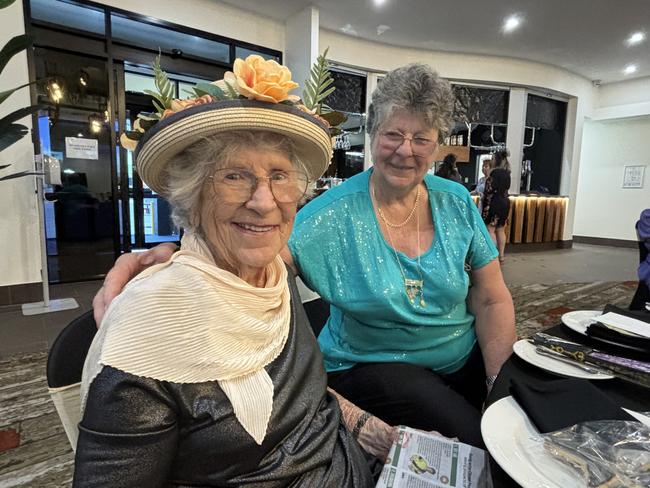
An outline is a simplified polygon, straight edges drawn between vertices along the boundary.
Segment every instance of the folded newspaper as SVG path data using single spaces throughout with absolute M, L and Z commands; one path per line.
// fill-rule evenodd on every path
M 451 487 L 474 488 L 490 488 L 487 458 L 487 453 L 480 449 L 439 436 L 405 427 L 399 427 L 399 439 L 393 444 L 378 482 L 375 488 L 447 488 Z

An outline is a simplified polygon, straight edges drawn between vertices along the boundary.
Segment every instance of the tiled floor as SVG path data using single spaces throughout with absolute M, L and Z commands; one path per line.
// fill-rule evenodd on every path
M 636 269 L 638 265 L 638 250 L 577 244 L 571 249 L 536 252 L 512 253 L 506 256 L 503 271 L 507 285 L 548 284 L 571 282 L 618 281 L 636 281 Z M 81 304 L 79 309 L 27 317 L 23 316 L 19 307 L 0 307 L 0 359 L 21 352 L 34 352 L 46 350 L 63 327 L 77 316 L 90 309 L 93 296 L 102 283 L 98 281 L 92 281 L 51 286 L 51 298 L 74 298 Z
M 101 285 L 101 281 L 91 281 L 58 285 L 53 285 L 50 290 L 51 299 L 64 298 L 74 298 L 79 304 L 79 308 L 71 310 L 31 316 L 23 316 L 20 306 L 0 307 L 0 359 L 21 352 L 34 352 L 46 350 L 64 327 L 72 320 L 91 308 L 93 296 Z

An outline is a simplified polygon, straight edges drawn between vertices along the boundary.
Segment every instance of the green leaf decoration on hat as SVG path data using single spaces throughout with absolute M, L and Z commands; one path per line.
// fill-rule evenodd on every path
M 153 105 L 157 110 L 160 117 L 166 109 L 171 109 L 174 93 L 174 86 L 169 79 L 165 71 L 162 70 L 160 62 L 161 58 L 160 53 L 155 59 L 153 64 L 154 80 L 157 92 L 150 90 L 144 90 L 145 93 L 153 97 Z
M 305 87 L 303 93 L 303 99 L 305 106 L 319 114 L 321 114 L 323 102 L 329 95 L 335 91 L 335 86 L 329 86 L 333 84 L 333 79 L 329 70 L 329 63 L 326 58 L 329 48 L 319 55 L 316 62 L 312 67 L 310 71 L 310 79 L 305 81 Z

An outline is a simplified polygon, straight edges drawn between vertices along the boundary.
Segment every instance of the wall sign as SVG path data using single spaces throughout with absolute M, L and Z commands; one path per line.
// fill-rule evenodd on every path
M 92 139 L 72 137 L 65 137 L 66 155 L 67 158 L 98 160 L 98 139 Z
M 644 184 L 644 179 L 645 165 L 625 165 L 624 169 L 623 183 L 622 188 L 643 188 Z

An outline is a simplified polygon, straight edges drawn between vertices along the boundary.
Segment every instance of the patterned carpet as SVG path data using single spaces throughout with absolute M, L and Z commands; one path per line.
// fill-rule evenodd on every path
M 71 483 L 73 463 L 73 456 L 66 437 L 47 392 L 45 374 L 46 352 L 11 357 L 0 362 L 0 487 L 6 488 L 21 487 L 68 487 Z M 598 282 L 594 283 L 574 283 L 554 285 L 528 285 L 511 287 L 517 315 L 517 329 L 520 337 L 528 337 L 536 331 L 558 323 L 561 315 L 569 310 L 597 309 L 609 303 L 627 307 L 636 287 L 634 282 Z

